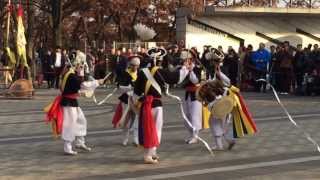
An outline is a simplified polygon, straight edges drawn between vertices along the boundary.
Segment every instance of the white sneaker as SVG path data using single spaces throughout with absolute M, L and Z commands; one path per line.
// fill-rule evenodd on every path
M 192 136 L 189 136 L 189 137 L 185 139 L 185 143 L 187 143 L 188 145 L 188 143 L 192 138 Z
M 224 151 L 224 148 L 222 147 L 218 147 L 215 145 L 213 146 L 211 146 L 211 150 L 214 151 Z
M 139 141 L 138 137 L 134 137 L 133 139 L 133 143 L 135 146 L 139 146 Z
M 127 146 L 128 142 L 128 138 L 127 138 L 123 140 L 122 144 L 123 146 Z
M 89 152 L 93 149 L 89 147 L 84 144 L 82 145 L 77 145 L 74 147 L 88 152 Z
M 73 156 L 79 154 L 75 151 L 71 150 L 72 151 L 67 151 L 63 152 L 66 154 L 64 155 L 69 155 Z
M 144 163 L 147 164 L 157 164 L 160 162 L 156 159 L 153 159 L 152 156 L 145 156 L 144 159 Z
M 190 139 L 187 143 L 188 144 L 193 144 L 198 143 L 198 139 L 194 137 Z
M 152 155 L 152 159 L 157 160 L 159 161 L 160 157 L 157 155 Z

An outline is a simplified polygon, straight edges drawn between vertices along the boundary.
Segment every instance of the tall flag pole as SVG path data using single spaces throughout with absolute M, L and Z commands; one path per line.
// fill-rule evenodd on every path
M 9 45 L 10 29 L 11 13 L 12 9 L 11 0 L 8 0 L 7 9 L 7 23 L 5 41 L 5 49 L 9 57 L 10 63 L 11 63 L 10 66 L 14 67 L 14 66 L 16 62 L 15 55 L 11 50 Z
M 27 44 L 25 35 L 25 31 L 23 23 L 23 9 L 21 4 L 18 5 L 17 22 L 17 52 L 20 64 L 19 62 L 19 64 L 21 68 L 20 77 L 21 78 L 23 78 L 23 71 L 24 67 L 27 69 L 29 78 L 31 78 L 29 68 L 27 61 L 26 50 L 26 44 Z
M 8 0 L 7 9 L 7 21 L 6 32 L 4 46 L 6 52 L 8 57 L 9 57 L 9 65 L 4 67 L 7 71 L 4 72 L 5 84 L 6 85 L 9 83 L 7 82 L 12 82 L 12 77 L 10 73 L 10 66 L 13 67 L 14 67 L 15 62 L 15 58 L 14 54 L 11 50 L 9 46 L 9 39 L 10 29 L 11 11 L 12 9 L 11 4 L 11 0 Z
M 5 41 L 7 47 L 9 43 L 10 24 L 11 10 L 11 0 L 8 0 L 7 10 L 8 12 L 7 18 L 7 22 L 6 37 L 6 43 Z

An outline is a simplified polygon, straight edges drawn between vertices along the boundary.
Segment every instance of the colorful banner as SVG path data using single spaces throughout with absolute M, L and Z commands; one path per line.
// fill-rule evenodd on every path
M 19 64 L 22 64 L 23 66 L 28 68 L 27 58 L 26 53 L 26 44 L 27 44 L 25 35 L 25 31 L 23 23 L 23 9 L 21 5 L 18 5 L 17 23 L 17 51 Z

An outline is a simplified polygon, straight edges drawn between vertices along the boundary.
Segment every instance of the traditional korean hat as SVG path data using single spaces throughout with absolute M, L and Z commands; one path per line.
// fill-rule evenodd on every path
M 162 48 L 154 47 L 150 49 L 149 49 L 146 54 L 153 59 L 155 59 L 155 58 L 159 60 L 162 60 L 165 55 L 166 57 L 167 52 L 166 49 Z
M 131 56 L 127 59 L 129 59 L 130 65 L 139 66 L 140 65 L 141 57 L 142 56 L 133 55 L 135 56 Z
M 213 61 L 217 63 L 222 63 L 224 59 L 224 53 L 215 48 L 211 48 L 211 51 L 206 53 L 205 56 L 206 60 Z

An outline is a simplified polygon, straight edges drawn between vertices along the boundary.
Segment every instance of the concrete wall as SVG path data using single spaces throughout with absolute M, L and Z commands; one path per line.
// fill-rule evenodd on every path
M 193 18 L 206 24 L 222 30 L 245 40 L 245 45 L 253 44 L 254 50 L 258 48 L 260 42 L 265 43 L 267 47 L 275 44 L 263 38 L 256 35 L 256 31 L 262 33 L 274 39 L 282 41 L 289 41 L 294 46 L 301 43 L 304 47 L 311 43 L 311 44 L 320 43 L 318 40 L 315 40 L 305 35 L 296 33 L 296 28 L 299 28 L 320 38 L 320 10 L 292 9 L 270 8 L 230 8 L 232 9 L 206 8 L 206 15 Z M 221 34 L 211 33 L 195 26 L 188 24 L 185 16 L 190 16 L 187 10 L 182 10 L 177 18 L 177 39 L 185 41 L 187 47 L 191 47 L 195 46 L 200 50 L 202 50 L 203 45 L 212 45 L 214 48 L 221 44 L 225 50 L 228 46 L 232 46 L 237 50 L 239 46 L 239 42 Z
M 239 41 L 237 41 L 221 34 L 213 34 L 191 25 L 187 25 L 186 32 L 186 46 L 187 48 L 196 47 L 201 53 L 203 50 L 203 46 L 206 45 L 212 45 L 210 46 L 217 48 L 220 44 L 223 48 L 225 52 L 229 46 L 231 46 L 237 51 L 240 45 Z

